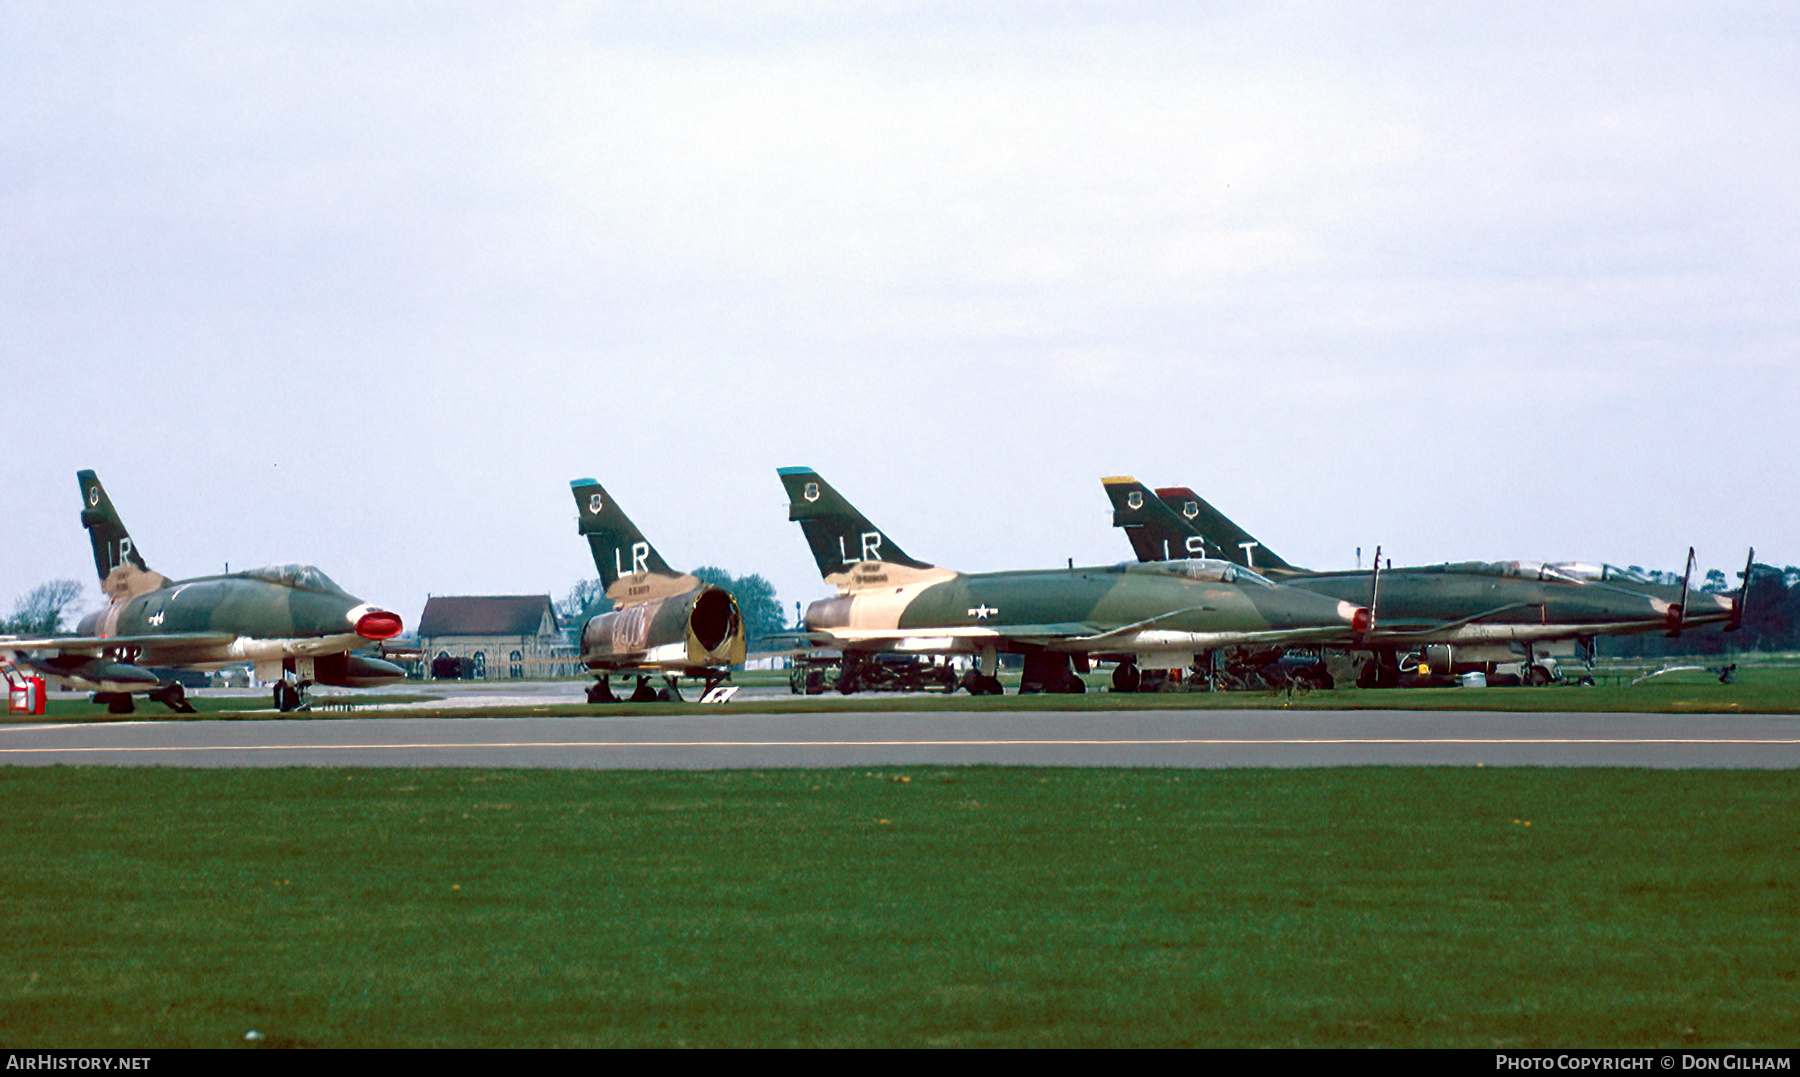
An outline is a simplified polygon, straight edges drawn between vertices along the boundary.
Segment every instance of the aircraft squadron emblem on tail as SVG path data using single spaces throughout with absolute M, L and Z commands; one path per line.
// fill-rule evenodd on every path
M 605 596 L 613 601 L 614 609 L 591 618 L 582 628 L 580 660 L 598 675 L 596 684 L 587 691 L 588 703 L 618 702 L 610 683 L 611 674 L 635 674 L 638 681 L 629 701 L 679 701 L 678 676 L 702 677 L 709 692 L 730 676 L 730 667 L 745 661 L 747 630 L 731 593 L 671 569 L 594 478 L 582 478 L 570 483 L 580 514 L 578 530 L 588 540 Z M 649 677 L 662 674 L 667 686 L 660 690 L 650 687 Z
M 313 683 L 344 687 L 376 686 L 402 680 L 404 670 L 364 651 L 400 633 L 401 617 L 351 596 L 312 565 L 282 565 L 173 582 L 148 567 L 93 470 L 78 472 L 83 505 L 80 520 L 88 532 L 106 606 L 82 620 L 74 637 L 0 640 L 0 652 L 22 667 L 66 687 L 89 691 L 113 713 L 133 712 L 133 695 L 141 693 L 179 712 L 193 711 L 180 681 L 159 679 L 152 666 L 208 670 L 250 661 L 259 680 L 273 684 L 274 705 L 282 712 L 306 707 L 305 690 Z

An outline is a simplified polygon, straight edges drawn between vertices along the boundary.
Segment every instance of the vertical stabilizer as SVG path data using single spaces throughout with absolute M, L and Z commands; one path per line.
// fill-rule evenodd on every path
M 694 576 L 674 572 L 594 478 L 583 478 L 571 481 L 572 492 L 579 510 L 578 531 L 587 538 L 605 594 L 619 605 L 627 605 L 686 592 L 699 585 Z
M 168 585 L 167 579 L 151 571 L 137 549 L 94 471 L 82 470 L 77 475 L 82 497 L 81 523 L 88 532 L 102 591 L 111 599 L 147 592 Z
M 1220 557 L 1260 572 L 1273 571 L 1299 571 L 1268 549 L 1189 488 L 1159 488 L 1156 492 L 1169 507 L 1192 525 L 1196 533 L 1204 535 L 1211 556 Z
M 1114 509 L 1113 523 L 1124 530 L 1138 559 L 1145 562 L 1175 560 L 1186 558 L 1225 558 L 1225 553 L 1217 544 L 1208 540 L 1189 518 L 1185 518 L 1136 479 L 1129 477 L 1111 477 L 1101 480 Z
M 800 523 L 823 577 L 829 581 L 845 577 L 857 564 L 874 563 L 918 569 L 931 569 L 932 565 L 911 558 L 878 528 L 852 506 L 813 470 L 805 467 L 786 467 L 777 470 L 789 497 L 790 519 Z

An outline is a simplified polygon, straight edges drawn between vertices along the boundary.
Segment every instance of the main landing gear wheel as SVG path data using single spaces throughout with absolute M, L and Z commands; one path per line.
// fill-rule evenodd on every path
M 287 713 L 301 710 L 304 705 L 304 699 L 298 688 L 290 682 L 283 680 L 275 683 L 273 690 L 273 702 L 276 709 L 280 712 Z
M 972 696 L 995 695 L 1003 695 L 1003 689 L 998 677 L 984 675 L 972 669 L 963 676 L 961 684 Z
M 1122 662 L 1116 665 L 1112 673 L 1112 691 L 1116 693 L 1135 693 L 1140 689 L 1142 677 L 1141 672 L 1135 662 Z
M 129 693 L 95 693 L 93 697 L 93 703 L 105 703 L 109 714 L 132 714 L 135 709 L 133 700 Z
M 601 677 L 596 684 L 589 687 L 586 692 L 586 700 L 589 705 L 596 705 L 620 702 L 610 687 L 610 679 L 606 677 Z
M 629 699 L 629 702 L 636 703 L 655 702 L 659 701 L 659 696 L 656 690 L 650 687 L 648 676 L 640 676 L 637 685 Z

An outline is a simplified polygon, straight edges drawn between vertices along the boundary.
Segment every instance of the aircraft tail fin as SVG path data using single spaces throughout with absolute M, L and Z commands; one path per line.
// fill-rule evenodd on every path
M 1259 542 L 1190 489 L 1183 487 L 1159 488 L 1156 492 L 1177 514 L 1191 522 L 1197 532 L 1205 536 L 1209 555 L 1226 559 L 1257 571 L 1295 571 L 1294 567 Z
M 77 473 L 83 504 L 80 519 L 88 533 L 102 590 L 111 598 L 161 587 L 167 581 L 151 571 L 133 542 L 94 471 L 82 470 Z
M 1113 506 L 1113 525 L 1124 529 L 1138 559 L 1145 562 L 1224 556 L 1216 544 L 1209 541 L 1190 519 L 1185 518 L 1134 477 L 1104 477 L 1103 485 Z
M 915 568 L 932 568 L 930 564 L 913 559 L 850 504 L 810 467 L 787 467 L 777 469 L 790 501 L 790 519 L 800 523 L 822 575 L 828 580 L 845 573 L 854 565 L 865 562 L 878 562 Z
M 579 510 L 578 532 L 587 538 L 605 594 L 616 602 L 627 603 L 674 593 L 667 583 L 653 584 L 650 577 L 692 585 L 695 578 L 674 571 L 595 479 L 582 478 L 571 481 L 572 492 Z M 692 588 L 684 585 L 678 589 L 684 591 Z

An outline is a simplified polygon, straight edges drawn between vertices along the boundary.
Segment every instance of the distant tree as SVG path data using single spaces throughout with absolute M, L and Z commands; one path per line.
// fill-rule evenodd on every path
M 64 618 L 71 615 L 83 597 L 84 589 L 80 582 L 70 579 L 55 579 L 39 585 L 26 594 L 16 599 L 12 616 L 4 621 L 5 630 L 13 634 L 28 636 L 48 636 L 63 631 Z
M 1800 569 L 1792 565 L 1782 569 L 1759 563 L 1751 566 L 1747 598 L 1739 631 L 1726 633 L 1721 624 L 1687 630 L 1679 637 L 1671 639 L 1659 632 L 1648 632 L 1636 635 L 1601 637 L 1601 651 L 1609 656 L 1667 658 L 1753 651 L 1779 651 L 1800 648 Z M 1724 572 L 1710 571 L 1701 590 L 1734 596 L 1738 588 L 1727 584 Z M 1663 580 L 1679 587 L 1681 577 L 1674 573 L 1658 573 Z
M 721 587 L 731 592 L 736 600 L 744 620 L 748 638 L 753 651 L 762 638 L 784 631 L 787 627 L 781 607 L 772 584 L 758 573 L 737 577 L 716 566 L 703 566 L 693 570 L 693 574 L 704 582 Z
M 1752 566 L 1742 629 L 1732 644 L 1746 650 L 1785 650 L 1794 648 L 1796 639 L 1796 598 L 1800 596 L 1787 581 L 1787 573 L 1767 565 L 1757 564 Z
M 585 620 L 591 616 L 588 612 L 595 602 L 603 597 L 599 579 L 580 580 L 571 588 L 566 597 L 553 603 L 554 609 L 561 623 L 566 627 Z

